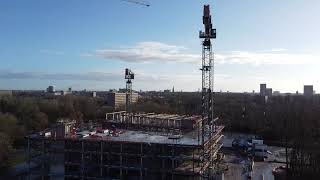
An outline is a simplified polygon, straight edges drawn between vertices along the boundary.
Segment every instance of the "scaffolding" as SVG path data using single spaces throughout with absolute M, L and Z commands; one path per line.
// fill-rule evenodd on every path
M 193 130 L 200 126 L 201 116 L 184 116 L 173 114 L 166 114 L 144 113 L 128 113 L 125 111 L 118 111 L 120 112 L 106 113 L 106 119 L 109 124 L 113 124 L 119 127 L 123 127 L 125 120 L 129 119 L 130 121 L 125 123 L 128 125 L 126 129 L 135 129 L 137 130 L 142 129 L 148 131 L 167 132 L 168 135 L 169 133 L 176 134 L 180 134 L 189 130 Z

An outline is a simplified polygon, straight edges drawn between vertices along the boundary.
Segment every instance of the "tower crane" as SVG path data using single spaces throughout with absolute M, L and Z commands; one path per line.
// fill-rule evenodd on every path
M 134 78 L 134 74 L 131 70 L 131 69 L 126 68 L 125 71 L 126 87 L 126 109 L 127 113 L 131 113 L 132 111 L 132 106 L 131 108 L 132 100 L 132 81 Z
M 132 111 L 132 81 L 134 78 L 134 74 L 131 70 L 131 69 L 126 68 L 125 71 L 126 88 L 126 109 L 125 107 L 126 112 L 128 115 L 125 119 L 127 128 L 132 121 L 132 115 L 131 117 Z
M 204 27 L 204 31 L 199 31 L 199 38 L 202 39 L 202 66 L 200 70 L 202 71 L 202 115 L 201 134 L 202 156 L 211 163 L 209 166 L 214 167 L 213 161 L 215 157 L 215 153 L 212 149 L 212 146 L 216 145 L 210 141 L 208 143 L 208 147 L 210 147 L 207 151 L 204 144 L 206 138 L 211 139 L 215 130 L 215 119 L 213 119 L 213 89 L 214 81 L 213 83 L 214 75 L 214 62 L 212 48 L 212 44 L 211 39 L 216 39 L 216 29 L 213 28 L 209 5 L 204 5 L 203 14 L 203 19 L 202 17 Z M 212 170 L 204 171 L 203 178 L 206 179 L 211 179 L 212 175 Z M 205 170 L 204 163 L 201 168 L 201 169 Z
M 203 144 L 205 134 L 212 135 L 214 122 L 213 121 L 213 83 L 214 75 L 213 73 L 214 69 L 214 65 L 212 49 L 212 44 L 211 39 L 216 39 L 216 29 L 212 29 L 212 23 L 211 18 L 210 9 L 209 5 L 205 5 L 203 11 L 203 19 L 204 31 L 199 31 L 199 38 L 202 39 L 202 68 L 200 69 L 202 72 L 202 116 L 203 122 L 202 127 L 202 142 Z M 206 133 L 204 127 L 207 126 L 210 133 Z

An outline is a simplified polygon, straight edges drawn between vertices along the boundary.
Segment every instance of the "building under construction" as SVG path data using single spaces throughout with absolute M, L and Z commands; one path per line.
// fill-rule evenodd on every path
M 42 177 L 44 179 L 54 178 L 75 179 L 159 179 L 214 179 L 219 172 L 219 156 L 218 152 L 222 145 L 219 141 L 222 137 L 221 132 L 224 127 L 216 125 L 213 113 L 213 61 L 211 43 L 210 39 L 215 38 L 215 29 L 212 29 L 210 10 L 208 5 L 204 7 L 203 23 L 205 27 L 205 32 L 200 31 L 199 37 L 203 39 L 202 66 L 202 114 L 193 116 L 146 113 L 134 113 L 131 108 L 132 98 L 132 81 L 135 75 L 130 69 L 126 69 L 125 74 L 127 92 L 126 97 L 126 111 L 107 113 L 105 121 L 101 124 L 78 124 L 74 122 L 61 122 L 57 126 L 37 134 L 28 136 L 28 176 L 34 178 Z

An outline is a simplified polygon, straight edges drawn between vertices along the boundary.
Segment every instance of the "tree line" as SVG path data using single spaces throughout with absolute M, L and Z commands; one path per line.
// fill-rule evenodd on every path
M 272 96 L 267 98 L 257 95 L 238 93 L 216 93 L 214 96 L 214 112 L 215 116 L 220 118 L 220 122 L 226 126 L 226 130 L 243 132 L 248 133 L 255 133 L 262 136 L 267 139 L 280 139 L 284 137 L 284 131 L 288 137 L 294 137 L 296 133 L 301 129 L 314 129 L 320 128 L 320 96 L 307 97 L 303 96 Z M 133 111 L 140 112 L 172 113 L 176 114 L 201 115 L 201 93 L 193 92 L 178 92 L 180 93 L 160 94 L 152 95 L 140 98 L 138 103 L 134 105 Z
M 214 97 L 214 114 L 221 119 L 218 123 L 225 125 L 225 130 L 230 131 L 235 131 L 247 133 L 253 133 L 262 137 L 269 142 L 277 143 L 281 145 L 289 146 L 291 150 L 288 156 L 289 161 L 288 165 L 289 169 L 288 174 L 288 179 L 300 179 L 304 178 L 311 179 L 316 179 L 320 177 L 320 96 L 313 96 L 309 97 L 303 96 L 278 96 L 264 97 L 259 95 L 230 93 L 217 93 Z M 139 103 L 135 105 L 135 111 L 160 112 L 158 113 L 167 112 L 181 114 L 201 114 L 201 93 L 173 93 L 150 96 L 140 99 Z
M 4 96 L 0 97 L 0 167 L 8 166 L 8 154 L 16 147 L 22 146 L 24 142 L 24 136 L 28 134 L 40 131 L 48 128 L 50 124 L 54 124 L 58 119 L 69 119 L 81 121 L 104 119 L 105 113 L 112 111 L 111 107 L 105 105 L 104 99 L 100 98 L 83 97 L 68 95 L 69 96 L 45 97 L 30 97 L 8 96 Z
M 225 125 L 227 131 L 236 131 L 248 133 L 254 133 L 261 136 L 266 140 L 271 141 L 275 141 L 289 144 L 293 149 L 290 158 L 290 164 L 294 174 L 300 174 L 303 168 L 305 173 L 312 170 L 319 173 L 320 151 L 320 96 L 304 97 L 306 96 L 274 96 L 266 98 L 258 95 L 230 93 L 216 93 L 214 96 L 214 114 L 221 119 L 218 123 Z M 90 120 L 97 121 L 101 120 L 105 118 L 105 113 L 112 111 L 114 108 L 106 106 L 105 98 L 98 98 L 84 97 L 68 95 L 69 96 L 45 97 L 26 97 L 6 96 L 0 97 L 0 161 L 1 166 L 6 166 L 8 155 L 13 148 L 23 143 L 23 137 L 27 134 L 43 130 L 61 118 L 66 119 L 73 119 L 79 121 L 86 121 Z M 186 92 L 179 92 L 177 93 L 167 93 L 145 94 L 133 106 L 133 112 L 151 112 L 176 114 L 201 115 L 201 93 L 197 92 L 190 93 Z

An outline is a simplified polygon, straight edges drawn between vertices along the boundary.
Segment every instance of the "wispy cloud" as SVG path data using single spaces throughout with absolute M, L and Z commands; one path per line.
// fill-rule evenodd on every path
M 111 84 L 116 85 L 113 87 L 120 87 L 124 84 L 124 80 L 123 73 L 114 73 L 98 72 L 76 73 L 57 73 L 35 72 L 17 72 L 0 70 L 0 79 L 11 80 L 38 80 L 67 81 L 71 84 L 82 84 L 82 88 L 97 87 L 104 87 L 105 85 L 110 87 Z M 194 73 L 182 74 L 160 74 L 152 73 L 152 74 L 139 71 L 136 74 L 134 82 L 136 88 L 140 88 L 152 90 L 156 90 L 166 88 L 170 88 L 174 86 L 181 89 L 188 90 L 197 90 L 201 85 L 201 72 Z M 224 74 L 218 74 L 215 76 L 217 80 L 221 80 L 230 78 L 230 75 Z M 87 86 L 89 82 L 90 86 Z
M 187 48 L 179 46 L 166 44 L 159 42 L 140 42 L 133 46 L 129 47 L 118 48 L 104 49 L 99 49 L 91 53 L 82 54 L 84 56 L 99 57 L 108 60 L 117 60 L 127 62 L 137 63 L 154 62 L 173 62 L 192 63 L 199 64 L 201 61 L 201 54 L 199 49 L 199 54 L 189 53 Z M 289 53 L 288 49 L 280 48 L 275 48 L 270 50 L 256 51 L 235 51 L 220 53 L 215 53 L 215 62 L 219 64 L 238 64 L 261 65 L 289 65 L 312 64 L 319 64 L 320 55 L 297 53 Z
M 142 63 L 158 61 L 159 62 L 176 62 L 195 63 L 199 62 L 200 55 L 183 52 L 187 49 L 180 46 L 171 45 L 163 43 L 157 42 L 140 42 L 134 46 L 125 48 L 111 49 L 99 49 L 92 53 L 87 53 L 83 56 L 92 56 L 104 58 L 104 59 L 117 60 L 128 62 Z
M 4 71 L 0 71 L 0 78 L 3 79 L 30 79 L 51 80 L 81 80 L 96 81 L 117 80 L 122 77 L 120 74 L 112 73 L 95 72 L 81 73 L 56 73 L 36 72 L 20 72 Z
M 92 81 L 117 81 L 121 82 L 124 78 L 124 73 L 115 73 L 97 72 L 75 73 L 57 73 L 35 72 L 22 72 L 4 71 L 0 71 L 0 79 L 27 79 L 50 80 L 69 80 Z M 138 72 L 135 77 L 137 81 L 143 81 L 152 82 L 156 81 L 167 82 L 173 80 L 172 76 L 167 75 L 147 74 L 142 72 Z M 193 77 L 190 75 L 174 75 L 179 79 L 186 79 L 186 77 Z
M 320 56 L 316 55 L 308 54 L 301 54 L 289 53 L 281 51 L 276 51 L 272 50 L 269 52 L 259 52 L 239 51 L 235 51 L 227 53 L 219 54 L 216 55 L 216 57 L 217 63 L 226 64 L 242 64 L 263 65 L 292 65 L 313 64 L 320 64 L 319 62 Z
M 283 52 L 288 50 L 284 48 L 283 48 L 274 48 L 270 50 L 273 52 Z
M 45 49 L 43 49 L 39 51 L 42 52 L 40 53 L 55 55 L 63 55 L 66 54 L 62 51 L 51 50 Z

